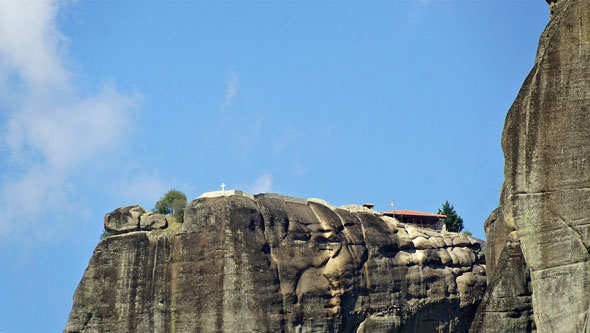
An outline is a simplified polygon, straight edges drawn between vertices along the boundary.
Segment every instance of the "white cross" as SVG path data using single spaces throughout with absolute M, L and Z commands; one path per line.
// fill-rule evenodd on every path
M 222 182 L 221 186 L 220 184 L 222 191 L 225 191 L 225 187 L 228 186 L 226 184 Z

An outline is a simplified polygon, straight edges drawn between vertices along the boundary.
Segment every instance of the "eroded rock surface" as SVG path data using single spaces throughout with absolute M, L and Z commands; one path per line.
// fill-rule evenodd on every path
M 150 212 L 146 212 L 140 216 L 139 225 L 139 230 L 148 230 L 163 229 L 167 227 L 168 221 L 166 215 Z
M 131 206 L 121 207 L 105 215 L 104 220 L 104 229 L 114 235 L 142 230 L 147 231 L 161 229 L 165 229 L 168 225 L 168 217 L 165 215 L 144 210 L 143 208 L 138 205 L 133 205 Z
M 112 234 L 119 234 L 127 232 L 139 230 L 140 226 L 140 216 L 146 211 L 138 205 L 133 205 L 119 208 L 110 213 L 106 214 L 104 218 L 104 225 L 105 229 Z
M 485 291 L 485 263 L 480 241 L 460 234 L 439 232 L 406 225 L 367 209 L 349 209 L 332 207 L 322 201 L 269 196 L 254 199 L 244 196 L 202 197 L 190 203 L 185 211 L 184 224 L 177 230 L 136 231 L 106 238 L 99 243 L 74 296 L 74 303 L 65 331 L 70 332 L 396 332 L 466 332 Z
M 490 286 L 472 330 L 476 332 L 488 332 L 489 324 L 493 322 L 498 331 L 514 331 L 567 332 L 590 332 L 590 255 L 589 251 L 590 243 L 590 0 L 562 0 L 557 3 L 553 17 L 541 36 L 535 64 L 507 115 L 502 140 L 505 159 L 505 180 L 499 207 L 486 222 L 488 275 Z M 532 289 L 532 313 L 528 308 L 528 288 Z M 530 278 L 532 284 L 525 288 L 525 277 Z
M 530 274 L 523 256 L 520 244 L 513 233 L 508 239 L 498 259 L 497 274 L 494 274 L 488 285 L 485 297 L 479 308 L 471 329 L 472 332 L 531 332 L 535 330 L 535 324 L 533 316 L 532 293 Z

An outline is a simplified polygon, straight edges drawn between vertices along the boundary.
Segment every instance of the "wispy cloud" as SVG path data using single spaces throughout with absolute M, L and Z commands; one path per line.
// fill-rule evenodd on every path
M 237 93 L 239 89 L 239 79 L 236 73 L 232 72 L 230 72 L 224 100 L 220 106 L 220 109 L 223 110 L 227 108 L 232 105 L 233 100 Z
M 258 193 L 271 192 L 272 188 L 273 180 L 273 175 L 267 172 L 259 176 L 248 188 L 248 192 L 254 193 Z
M 57 18 L 58 12 L 65 2 L 56 0 L 20 1 L 0 0 L 0 110 L 5 121 L 0 127 L 0 168 L 2 175 L 0 182 L 0 235 L 31 227 L 50 228 L 46 223 L 42 227 L 38 221 L 62 210 L 71 195 L 70 176 L 82 165 L 120 146 L 129 133 L 135 108 L 141 100 L 139 94 L 126 95 L 119 92 L 113 84 L 104 84 L 92 93 L 78 91 L 73 79 L 74 75 L 65 64 L 69 41 L 58 30 Z

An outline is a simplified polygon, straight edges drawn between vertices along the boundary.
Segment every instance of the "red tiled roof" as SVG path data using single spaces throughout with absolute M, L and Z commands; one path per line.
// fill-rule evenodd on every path
M 385 211 L 381 213 L 388 214 L 398 215 L 411 216 L 419 216 L 432 217 L 445 218 L 448 216 L 440 214 L 435 214 L 422 212 L 407 210 L 397 210 L 393 211 Z

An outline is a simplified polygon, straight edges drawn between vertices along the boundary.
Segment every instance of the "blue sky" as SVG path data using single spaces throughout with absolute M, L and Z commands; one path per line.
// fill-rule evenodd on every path
M 137 203 L 148 209 L 171 187 L 184 191 L 191 200 L 225 182 L 231 189 L 321 198 L 335 205 L 372 202 L 378 210 L 388 210 L 393 199 L 396 208 L 434 212 L 449 199 L 474 235 L 484 239 L 483 221 L 497 205 L 504 172 L 500 140 L 504 117 L 533 63 L 539 36 L 548 20 L 548 6 L 542 0 L 429 0 L 373 2 L 286 1 L 26 1 L 0 0 L 0 291 L 0 332 L 61 332 L 71 308 L 73 294 L 102 231 L 104 214 L 118 207 Z

